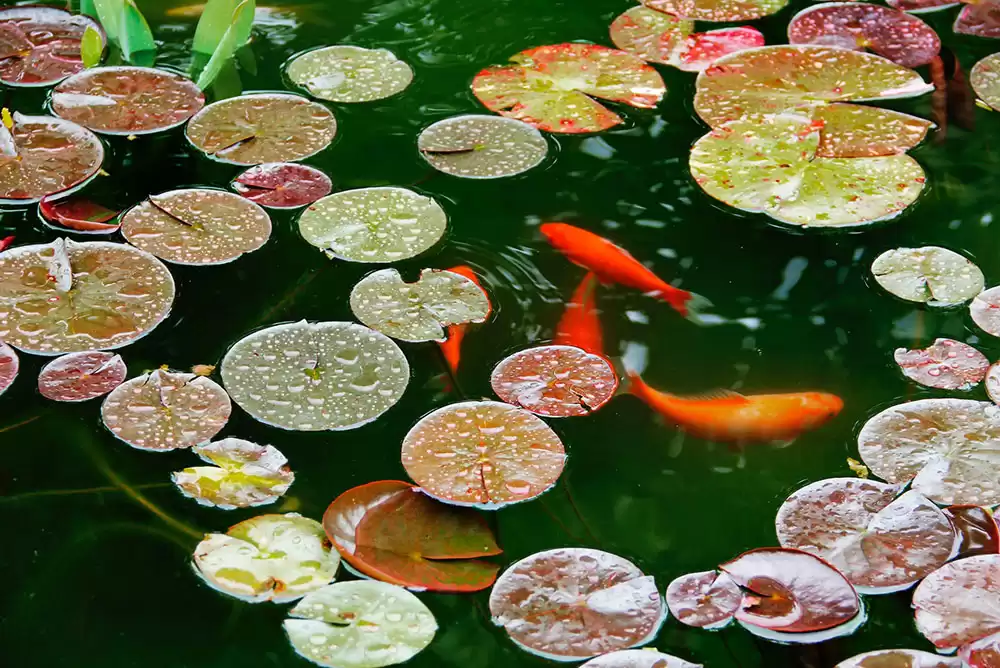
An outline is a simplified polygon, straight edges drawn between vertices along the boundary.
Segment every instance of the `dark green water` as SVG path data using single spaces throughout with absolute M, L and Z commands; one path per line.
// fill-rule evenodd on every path
M 655 111 L 626 110 L 627 125 L 591 138 L 554 138 L 548 164 L 519 178 L 485 182 L 462 181 L 433 171 L 416 155 L 416 134 L 430 122 L 456 114 L 483 111 L 467 87 L 474 73 L 526 47 L 578 39 L 608 44 L 607 25 L 631 4 L 626 0 L 316 0 L 274 7 L 255 33 L 256 74 L 241 72 L 244 91 L 281 89 L 281 63 L 300 50 L 336 42 L 391 49 L 415 69 L 415 83 L 401 96 L 373 104 L 333 106 L 340 125 L 335 145 L 309 162 L 328 172 L 339 189 L 388 184 L 412 187 L 440 200 L 450 216 L 448 236 L 425 256 L 398 265 L 404 273 L 466 262 L 482 272 L 496 308 L 492 321 L 468 334 L 459 379 L 465 398 L 490 397 L 489 370 L 507 353 L 547 340 L 581 272 L 549 248 L 535 229 L 541 220 L 564 220 L 598 232 L 625 246 L 662 276 L 710 298 L 726 323 L 702 329 L 678 318 L 670 308 L 629 290 L 602 290 L 599 298 L 609 355 L 631 341 L 649 347 L 648 383 L 679 392 L 728 387 L 754 392 L 822 389 L 844 397 L 846 409 L 833 423 L 783 449 L 750 449 L 740 469 L 738 456 L 722 446 L 678 436 L 633 397 L 619 398 L 593 416 L 551 422 L 570 452 L 560 485 L 538 500 L 495 513 L 504 564 L 544 549 L 583 544 L 622 554 L 655 576 L 661 590 L 680 573 L 709 569 L 749 548 L 774 544 L 773 515 L 784 496 L 808 481 L 846 474 L 857 428 L 870 414 L 901 399 L 929 395 L 904 381 L 891 363 L 891 350 L 947 336 L 975 344 L 995 360 L 1000 343 L 978 333 L 964 309 L 930 312 L 896 301 L 871 284 L 867 269 L 875 255 L 894 246 L 937 244 L 968 253 L 983 268 L 989 285 L 1000 281 L 1000 252 L 992 222 L 998 206 L 1000 115 L 978 110 L 976 132 L 951 129 L 945 143 L 928 143 L 912 152 L 927 171 L 929 185 L 920 201 L 895 222 L 860 234 L 800 234 L 724 208 L 705 197 L 687 175 L 687 151 L 704 129 L 691 110 L 694 76 L 662 67 L 669 92 Z M 0 400 L 0 563 L 6 584 L 0 602 L 0 665 L 22 668 L 74 667 L 213 668 L 309 665 L 295 656 L 280 627 L 287 606 L 244 604 L 209 590 L 190 572 L 189 559 L 199 533 L 220 530 L 261 510 L 226 512 L 198 506 L 169 485 L 169 472 L 195 463 L 189 451 L 158 454 L 135 451 L 112 437 L 100 423 L 97 401 L 74 407 L 46 403 L 32 383 L 43 360 L 23 355 L 21 377 Z M 263 324 L 296 319 L 349 320 L 348 291 L 371 267 L 329 261 L 299 238 L 291 214 L 276 213 L 274 235 L 266 247 L 226 267 L 172 268 L 180 289 L 172 318 L 123 353 L 133 374 L 164 364 L 177 368 L 217 362 L 234 341 Z M 440 394 L 442 363 L 434 344 L 405 346 L 414 374 L 405 398 L 382 419 L 359 430 L 330 434 L 293 433 L 265 427 L 237 410 L 223 433 L 275 445 L 288 457 L 298 477 L 288 496 L 274 507 L 318 518 L 336 494 L 366 481 L 404 477 L 398 444 L 416 418 L 461 396 Z M 827 667 L 857 652 L 886 647 L 931 648 L 914 630 L 907 592 L 868 600 L 870 622 L 853 637 L 801 651 L 757 642 L 737 627 L 713 634 L 668 621 L 653 645 L 711 668 Z M 176 131 L 150 139 L 113 141 L 100 188 L 126 204 L 183 185 L 225 186 L 238 171 L 198 157 Z M 421 594 L 442 627 L 432 645 L 409 664 L 417 668 L 512 668 L 547 664 L 516 649 L 488 619 L 485 593 L 467 596 Z M 160 64 L 184 68 L 196 18 L 166 18 L 174 0 L 139 1 L 162 44 Z M 956 37 L 949 27 L 956 10 L 926 16 L 966 68 L 997 47 L 987 40 Z M 53 239 L 30 212 L 4 212 L 0 227 L 23 243 Z M 757 23 L 772 43 L 781 43 L 788 18 L 807 3 L 799 3 Z M 42 94 L 4 91 L 4 104 L 28 113 L 42 108 Z M 930 117 L 930 98 L 895 102 L 900 110 Z

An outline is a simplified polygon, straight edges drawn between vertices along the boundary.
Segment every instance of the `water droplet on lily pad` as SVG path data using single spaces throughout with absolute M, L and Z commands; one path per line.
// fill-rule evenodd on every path
M 1000 555 L 980 555 L 957 560 L 946 564 L 923 580 L 914 592 L 912 604 L 916 611 L 915 617 L 918 630 L 939 649 L 948 649 L 975 642 L 1000 630 L 1000 568 Z
M 908 301 L 923 303 L 933 306 L 954 306 L 975 298 L 983 289 L 985 280 L 982 271 L 973 262 L 951 250 L 935 246 L 914 248 L 898 248 L 886 251 L 877 257 L 870 268 L 876 282 L 893 295 Z
M 666 654 L 650 649 L 616 651 L 595 658 L 582 664 L 580 668 L 703 668 L 701 664 L 694 664 L 674 656 Z
M 104 41 L 104 34 L 97 22 L 87 16 L 77 15 L 56 7 L 30 6 L 6 7 L 0 9 L 0 81 L 9 86 L 18 87 L 41 87 L 50 85 L 84 69 L 81 55 L 81 41 L 88 27 L 94 30 Z
M 6 391 L 12 384 L 18 375 L 19 369 L 19 359 L 15 350 L 5 343 L 0 342 L 0 394 Z
M 1000 111 L 1000 52 L 985 57 L 974 65 L 970 74 L 970 83 L 977 96 L 984 102 L 995 110 Z
M 955 0 L 887 0 L 887 4 L 891 7 L 914 14 L 933 12 L 956 6 L 960 3 Z
M 599 409 L 613 397 L 618 386 L 618 379 L 611 364 L 604 358 L 573 346 L 547 345 L 527 349 L 514 353 L 497 364 L 491 375 L 491 384 L 495 393 L 504 401 L 545 417 L 562 417 L 586 415 Z
M 838 663 L 834 668 L 962 668 L 962 662 L 956 658 L 946 657 L 918 650 L 900 649 L 887 649 L 863 653 Z
M 234 181 L 232 186 L 242 196 L 264 207 L 275 209 L 292 209 L 302 207 L 330 194 L 332 190 L 332 181 L 326 174 L 316 168 L 295 163 L 267 163 L 252 167 L 241 174 Z
M 993 336 L 1000 337 L 1000 285 L 985 290 L 975 297 L 969 306 L 971 318 L 983 331 Z
M 773 14 L 782 9 L 787 4 L 789 0 L 644 0 L 643 4 L 658 11 L 674 15 L 685 19 L 716 22 L 739 21 L 749 20 Z
M 937 339 L 929 348 L 910 350 L 901 347 L 894 352 L 894 359 L 904 375 L 922 385 L 933 388 L 955 390 L 969 390 L 982 381 L 990 364 L 986 356 L 976 349 L 964 343 L 950 339 Z
M 272 503 L 285 494 L 294 480 L 294 475 L 281 452 L 269 445 L 259 445 L 242 439 L 230 437 L 192 448 L 193 452 L 213 466 L 191 467 L 172 473 L 171 478 L 184 495 L 196 500 L 198 504 L 225 509 L 253 507 Z
M 102 396 L 112 391 L 124 381 L 127 375 L 127 367 L 121 356 L 110 352 L 86 351 L 67 354 L 56 358 L 43 367 L 38 378 L 38 389 L 46 399 L 63 402 L 82 402 Z
M 312 50 L 294 57 L 286 67 L 286 73 L 293 83 L 305 89 L 315 97 L 335 102 L 348 103 L 368 102 L 383 99 L 400 93 L 412 83 L 413 73 L 410 67 L 386 49 L 371 49 L 346 45 L 335 45 Z
M 503 178 L 520 174 L 537 166 L 544 160 L 548 152 L 548 144 L 538 130 L 520 121 L 499 117 L 473 114 L 452 117 L 434 123 L 423 130 L 418 137 L 418 149 L 422 157 L 436 169 L 445 173 L 464 178 L 481 179 Z
M 671 613 L 678 621 L 689 626 L 711 629 L 721 628 L 729 623 L 739 608 L 742 598 L 742 592 L 729 575 L 715 571 L 707 571 L 682 575 L 671 582 L 666 591 L 666 601 Z

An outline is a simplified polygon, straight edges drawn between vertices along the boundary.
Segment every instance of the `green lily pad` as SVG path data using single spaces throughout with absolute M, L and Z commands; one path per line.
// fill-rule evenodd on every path
M 81 43 L 88 28 L 97 34 L 102 49 L 105 40 L 99 24 L 88 16 L 73 14 L 60 8 L 37 5 L 9 6 L 0 8 L 0 81 L 11 87 L 42 87 L 51 85 L 83 69 Z
M 392 338 L 410 342 L 441 341 L 446 339 L 445 327 L 458 324 L 483 322 L 490 313 L 490 305 L 487 296 L 475 282 L 455 272 L 425 268 L 416 282 L 407 284 L 396 269 L 389 268 L 371 273 L 356 284 L 350 295 L 350 305 L 355 317 L 364 324 Z
M 685 19 L 718 22 L 737 21 L 749 20 L 773 14 L 784 8 L 789 0 L 644 0 L 643 4 L 658 11 L 674 15 Z
M 397 187 L 373 187 L 344 191 L 320 199 L 305 209 L 298 222 L 299 230 L 305 240 L 326 253 L 330 257 L 354 262 L 375 263 L 392 262 L 413 257 L 431 248 L 444 234 L 447 224 L 446 213 L 434 199 Z
M 464 178 L 483 179 L 502 178 L 516 175 L 534 168 L 544 160 L 548 152 L 548 145 L 545 139 L 535 128 L 516 120 L 483 115 L 462 115 L 441 120 L 425 128 L 418 137 L 418 148 L 422 157 L 436 169 L 445 173 Z
M 167 268 L 156 257 L 128 245 L 105 242 L 78 243 L 70 240 L 59 239 L 52 243 L 11 248 L 0 254 L 0 338 L 22 351 L 44 355 L 119 348 L 145 336 L 169 315 L 175 293 L 174 282 Z
M 173 473 L 171 477 L 175 485 L 187 496 L 196 500 L 199 504 L 227 509 L 251 507 L 273 503 L 286 492 L 294 480 L 294 474 L 287 465 L 287 460 L 274 446 L 257 444 L 238 438 L 226 438 L 193 448 L 194 452 L 205 461 L 214 465 L 187 468 Z
M 399 586 L 373 581 L 350 581 L 331 584 L 309 594 L 291 609 L 283 626 L 292 645 L 298 654 L 318 665 L 333 668 L 376 668 L 403 663 L 416 655 L 432 641 L 438 628 L 434 615 L 416 596 Z
M 935 246 L 914 248 L 898 248 L 886 251 L 877 257 L 870 268 L 876 282 L 893 295 L 908 301 L 923 303 L 933 306 L 956 306 L 974 298 L 984 289 L 985 279 L 979 267 L 963 256 L 948 249 Z
M 970 83 L 977 96 L 986 104 L 995 110 L 1000 111 L 1000 52 L 985 57 L 974 65 L 970 74 Z
M 697 141 L 691 150 L 690 171 L 695 180 L 707 194 L 740 210 L 764 213 L 780 222 L 807 227 L 838 227 L 859 225 L 891 219 L 916 200 L 924 185 L 925 175 L 919 164 L 908 155 L 893 155 L 870 158 L 823 158 L 816 156 L 821 134 L 817 124 L 799 114 L 783 114 L 731 122 L 714 130 Z
M 252 602 L 269 601 L 281 603 L 295 600 L 328 584 L 334 579 L 340 561 L 339 554 L 331 549 L 320 523 L 295 513 L 261 515 L 233 525 L 225 534 L 208 534 L 195 549 L 193 561 L 196 572 L 214 589 L 234 597 Z
M 286 67 L 286 73 L 293 83 L 305 89 L 316 98 L 337 102 L 350 103 L 375 101 L 398 94 L 410 85 L 414 76 L 411 68 L 387 49 L 371 49 L 345 45 L 335 45 L 312 50 L 294 57 Z
M 409 366 L 403 353 L 392 340 L 380 333 L 358 324 L 345 322 L 326 322 L 312 323 L 304 321 L 271 326 L 253 333 L 238 341 L 226 354 L 221 365 L 222 379 L 233 400 L 258 421 L 285 429 L 307 431 L 354 429 L 375 420 L 400 399 L 409 381 Z

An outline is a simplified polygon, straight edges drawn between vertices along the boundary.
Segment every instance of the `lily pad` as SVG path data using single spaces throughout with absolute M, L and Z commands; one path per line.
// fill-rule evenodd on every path
M 40 87 L 51 85 L 85 68 L 81 55 L 81 43 L 88 26 L 101 38 L 103 47 L 104 34 L 97 22 L 86 16 L 73 14 L 67 11 L 53 7 L 37 6 L 22 6 L 0 8 L 0 81 L 9 86 Z
M 937 33 L 927 24 L 917 17 L 893 8 L 861 2 L 830 2 L 812 6 L 801 11 L 793 17 L 788 27 L 789 44 L 811 44 L 863 51 L 867 49 L 905 67 L 916 67 L 929 64 L 938 54 L 941 46 Z
M 310 431 L 354 429 L 375 420 L 400 399 L 409 380 L 409 366 L 403 353 L 393 341 L 380 333 L 358 324 L 345 322 L 311 323 L 304 321 L 270 326 L 244 337 L 226 353 L 221 366 L 222 380 L 237 404 L 257 420 L 269 425 L 291 430 Z
M 511 57 L 511 65 L 486 68 L 477 74 L 472 83 L 473 94 L 490 110 L 524 122 L 541 130 L 559 133 L 590 133 L 607 129 L 623 122 L 619 116 L 594 99 L 598 98 L 639 108 L 655 108 L 667 90 L 662 79 L 654 69 L 632 54 L 593 44 L 564 43 L 525 50 Z
M 1000 555 L 979 555 L 950 562 L 930 575 L 916 588 L 913 599 L 917 629 L 937 647 L 943 649 L 952 648 L 979 640 L 1000 630 Z
M 773 14 L 781 10 L 787 4 L 788 0 L 644 0 L 643 4 L 658 11 L 674 15 L 685 19 L 717 22 L 742 21 L 754 19 Z
M 476 179 L 488 179 L 508 177 L 523 173 L 539 165 L 548 155 L 548 144 L 538 130 L 524 123 L 512 119 L 473 114 L 452 117 L 434 123 L 423 130 L 418 137 L 418 149 L 422 157 L 437 170 L 458 177 Z
M 889 593 L 909 587 L 952 558 L 957 547 L 955 533 L 949 519 L 940 509 L 919 493 L 911 491 L 897 497 L 901 486 L 854 478 L 836 478 L 818 481 L 796 491 L 779 508 L 776 520 L 777 537 L 782 547 L 801 550 L 822 558 L 835 567 L 862 593 L 877 594 Z
M 974 505 L 954 505 L 946 507 L 943 511 L 952 523 L 959 540 L 957 556 L 961 558 L 983 554 L 995 554 L 1000 553 L 1000 530 L 992 513 L 988 508 Z
M 817 152 L 820 142 L 820 126 L 801 115 L 784 114 L 731 122 L 701 137 L 691 149 L 690 168 L 693 178 L 707 194 L 739 210 L 763 213 L 783 223 L 808 227 L 840 227 L 867 224 L 894 218 L 916 200 L 924 185 L 925 177 L 920 165 L 908 155 L 893 155 L 869 158 L 821 158 Z
M 191 143 L 210 157 L 223 162 L 241 165 L 296 161 L 309 157 L 327 148 L 334 138 L 337 126 L 334 116 L 326 107 L 295 94 L 259 93 L 225 99 L 206 106 L 191 119 L 186 129 L 186 136 Z
M 120 227 L 120 223 L 109 222 L 118 216 L 119 212 L 109 209 L 82 197 L 73 196 L 56 200 L 44 196 L 39 203 L 39 213 L 42 220 L 48 226 L 61 231 L 68 229 L 85 234 L 109 234 L 117 231 Z
M 367 581 L 351 581 L 330 584 L 308 594 L 291 611 L 283 626 L 293 647 L 299 655 L 318 665 L 333 668 L 376 668 L 402 663 L 413 657 L 430 644 L 438 628 L 434 615 L 417 597 L 400 587 L 384 583 Z
M 959 504 L 994 505 L 1000 502 L 1000 482 L 995 472 L 1000 465 L 1000 408 L 989 402 L 944 398 L 913 401 L 893 406 L 872 417 L 863 427 L 858 437 L 859 452 L 863 461 L 875 475 L 894 484 L 910 483 L 910 487 L 941 505 Z
M 984 381 L 986 392 L 991 401 L 995 404 L 1000 405 L 1000 363 L 994 362 L 988 369 Z
M 193 560 L 196 572 L 215 590 L 251 602 L 271 601 L 281 603 L 295 600 L 328 584 L 334 579 L 340 560 L 338 553 L 330 548 L 320 523 L 295 513 L 261 515 L 233 525 L 225 534 L 210 533 L 196 547 Z
M 122 66 L 87 69 L 65 80 L 54 89 L 51 101 L 53 112 L 58 116 L 79 124 L 101 134 L 116 135 L 142 135 L 164 131 L 181 125 L 204 107 L 205 99 L 200 89 L 189 78 L 164 70 L 143 67 Z
M 308 51 L 293 58 L 286 67 L 287 76 L 295 84 L 305 89 L 314 97 L 335 102 L 348 103 L 368 102 L 383 99 L 400 93 L 412 83 L 413 73 L 408 65 L 386 49 L 371 49 L 346 45 L 335 45 Z
M 975 297 L 969 306 L 970 314 L 973 320 L 982 330 L 994 336 L 1000 337 L 1000 285 L 985 290 Z
M 566 454 L 561 440 L 543 421 L 525 410 L 501 402 L 473 401 L 452 404 L 438 409 L 421 418 L 408 432 L 402 444 L 402 463 L 410 477 L 428 494 L 445 502 L 491 509 L 535 498 L 553 486 L 564 469 Z
M 729 623 L 740 606 L 743 594 L 737 585 L 729 575 L 714 570 L 683 575 L 672 581 L 666 591 L 666 601 L 671 613 L 678 621 L 689 626 L 712 629 L 719 628 Z
M 898 248 L 887 251 L 878 256 L 873 263 L 871 269 L 876 282 L 893 295 L 904 300 L 923 303 L 933 306 L 954 306 L 971 300 L 983 290 L 985 278 L 979 267 L 963 256 L 951 250 L 935 246 L 914 248 Z
M 905 649 L 889 649 L 863 653 L 836 664 L 835 668 L 962 668 L 962 662 L 956 658 L 945 657 L 922 651 Z
M 187 265 L 211 265 L 228 263 L 263 246 L 270 237 L 272 227 L 269 215 L 258 205 L 238 195 L 224 191 L 198 188 L 176 190 L 148 197 L 122 216 L 121 232 L 131 244 L 168 262 Z
M 895 111 L 857 104 L 837 103 L 817 109 L 814 113 L 814 119 L 820 124 L 820 140 L 816 156 L 839 158 L 878 157 L 903 153 L 921 143 L 934 124 L 922 118 Z
M 205 461 L 215 465 L 188 468 L 172 473 L 171 478 L 184 495 L 194 499 L 201 505 L 230 509 L 258 506 L 273 503 L 286 492 L 294 480 L 294 474 L 287 465 L 287 459 L 273 446 L 256 444 L 242 439 L 230 437 L 192 448 L 194 452 Z
M 644 575 L 634 564 L 619 556 L 598 550 L 583 548 L 563 548 L 540 552 L 525 558 L 510 566 L 498 579 L 490 595 L 489 606 L 494 623 L 505 628 L 512 641 L 530 653 L 554 660 L 573 661 L 646 644 L 655 636 L 667 613 L 652 576 Z
M 331 257 L 355 262 L 372 263 L 392 262 L 413 257 L 429 249 L 440 240 L 446 230 L 447 220 L 445 212 L 434 199 L 400 187 L 374 187 L 344 191 L 322 198 L 307 208 L 298 220 L 299 230 L 305 240 Z
M 633 54 L 646 61 L 670 65 L 685 71 L 702 71 L 718 58 L 743 49 L 764 46 L 764 37 L 757 29 L 750 27 L 727 28 L 700 33 L 694 31 L 694 21 L 645 7 L 633 7 L 617 17 L 611 24 L 610 31 L 612 41 L 619 49 Z
M 650 649 L 640 650 L 622 650 L 603 655 L 582 664 L 581 668 L 702 668 L 701 664 L 694 664 L 679 658 Z
M 54 401 L 67 402 L 78 402 L 90 400 L 107 394 L 120 385 L 127 376 L 127 367 L 121 356 L 110 352 L 88 351 L 67 354 L 54 359 L 43 367 L 38 378 L 38 388 L 43 397 Z
M 0 394 L 6 391 L 11 385 L 17 377 L 19 370 L 19 359 L 15 350 L 5 343 L 0 340 Z
M 952 390 L 969 390 L 983 380 L 990 364 L 985 355 L 970 345 L 950 339 L 936 339 L 932 345 L 925 349 L 909 350 L 901 347 L 894 352 L 894 359 L 905 376 L 927 387 Z
M 886 0 L 889 6 L 906 12 L 915 14 L 933 12 L 956 6 L 961 3 L 956 0 Z
M 302 207 L 330 194 L 332 190 L 332 180 L 325 174 L 316 168 L 294 163 L 267 163 L 252 167 L 238 176 L 232 184 L 234 189 L 244 197 L 264 207 L 276 209 L 292 209 Z
M 985 103 L 995 110 L 1000 111 L 1000 52 L 985 57 L 974 65 L 970 74 L 970 83 L 977 96 Z
M 977 2 L 972 2 L 963 6 L 953 25 L 953 29 L 956 33 L 986 38 L 1000 39 L 1000 3 L 995 0 L 981 0 Z
M 483 322 L 490 313 L 490 305 L 487 296 L 475 282 L 460 274 L 442 270 L 424 269 L 415 283 L 406 283 L 396 269 L 384 269 L 369 274 L 356 284 L 350 295 L 350 304 L 353 313 L 362 323 L 393 338 L 409 342 L 442 341 L 446 339 L 445 327 L 458 324 Z
M 165 266 L 152 255 L 127 245 L 107 242 L 79 243 L 59 238 L 54 243 L 14 247 L 0 254 L 0 338 L 22 351 L 45 355 L 119 348 L 144 336 L 164 320 L 169 313 L 175 292 L 173 279 Z
M 1000 633 L 995 633 L 963 646 L 959 650 L 960 668 L 996 668 L 1000 663 Z
M 491 384 L 495 393 L 504 401 L 545 417 L 562 417 L 586 415 L 599 409 L 613 397 L 618 387 L 618 379 L 611 364 L 603 357 L 572 346 L 548 345 L 531 348 L 514 353 L 497 364 L 491 375 Z

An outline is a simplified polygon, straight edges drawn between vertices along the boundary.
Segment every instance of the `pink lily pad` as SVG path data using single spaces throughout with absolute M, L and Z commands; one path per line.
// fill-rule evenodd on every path
M 901 649 L 890 649 L 888 650 L 878 650 L 857 655 L 837 664 L 833 668 L 963 668 L 960 660 L 953 658 L 941 656 L 917 650 Z
M 995 633 L 963 646 L 959 649 L 959 657 L 967 668 L 1000 668 L 1000 633 Z
M 693 664 L 680 658 L 649 649 L 633 649 L 629 650 L 622 650 L 602 655 L 584 663 L 580 668 L 704 668 L 699 664 Z
M 888 5 L 893 8 L 913 14 L 933 12 L 956 6 L 961 3 L 954 0 L 886 0 Z
M 1000 38 L 1000 0 L 982 0 L 964 6 L 953 24 L 953 28 L 956 33 L 987 38 Z
M 991 554 L 969 557 L 948 563 L 924 579 L 914 592 L 913 605 L 918 630 L 938 648 L 947 649 L 975 642 L 1000 630 L 1000 555 Z
M 108 222 L 116 217 L 120 212 L 109 209 L 86 198 L 73 196 L 65 199 L 54 200 L 45 196 L 39 203 L 39 212 L 44 222 L 58 229 L 68 229 L 78 232 L 90 234 L 109 234 L 118 230 L 121 224 Z
M 972 319 L 979 327 L 989 334 L 1000 337 L 1000 286 L 996 286 L 980 292 L 970 304 L 969 308 Z
M 98 23 L 89 17 L 74 14 L 54 7 L 36 6 L 6 7 L 0 9 L 0 81 L 10 86 L 28 86 L 35 87 L 48 86 L 84 69 L 81 54 L 81 41 L 87 28 L 91 27 L 103 38 L 104 34 Z
M 0 342 L 0 394 L 6 391 L 15 380 L 19 370 L 19 359 L 14 349 L 5 343 Z
M 265 207 L 277 209 L 294 209 L 314 202 L 332 192 L 332 181 L 326 174 L 315 168 L 295 163 L 267 163 L 252 167 L 239 175 L 233 183 L 233 188 L 244 197 Z
M 677 620 L 689 626 L 712 629 L 722 627 L 729 623 L 740 606 L 743 594 L 738 586 L 728 574 L 715 571 L 685 574 L 672 581 L 666 591 L 666 601 L 670 611 Z
M 112 391 L 124 381 L 127 375 L 127 367 L 121 356 L 110 352 L 86 351 L 60 356 L 44 366 L 38 377 L 38 388 L 43 397 L 54 401 L 67 402 L 81 402 L 102 396 Z
M 988 396 L 993 403 L 1000 406 L 1000 363 L 994 363 L 987 370 L 984 381 L 985 388 Z
M 938 339 L 926 349 L 909 350 L 901 347 L 894 352 L 894 359 L 905 376 L 927 387 L 952 390 L 969 390 L 983 380 L 990 365 L 989 361 L 984 354 L 968 344 L 950 339 Z
M 974 505 L 955 505 L 946 507 L 943 511 L 952 523 L 959 540 L 958 552 L 957 556 L 961 558 L 983 554 L 995 554 L 1000 553 L 1000 530 L 992 513 L 988 508 Z
M 985 57 L 976 63 L 973 67 L 970 74 L 970 83 L 978 98 L 995 110 L 1000 111 L 1000 52 Z M 997 300 L 1000 301 L 1000 293 Z
M 643 0 L 643 4 L 655 10 L 687 19 L 716 22 L 737 21 L 743 21 L 763 17 L 777 12 L 787 5 L 788 0 Z
M 559 133 L 590 133 L 607 129 L 623 122 L 619 116 L 593 98 L 626 104 L 638 108 L 654 108 L 667 91 L 662 79 L 654 69 L 632 54 L 593 44 L 564 43 L 525 50 L 511 57 L 511 65 L 489 67 L 478 73 L 472 83 L 473 94 L 489 109 L 508 117 L 523 121 L 541 130 Z

